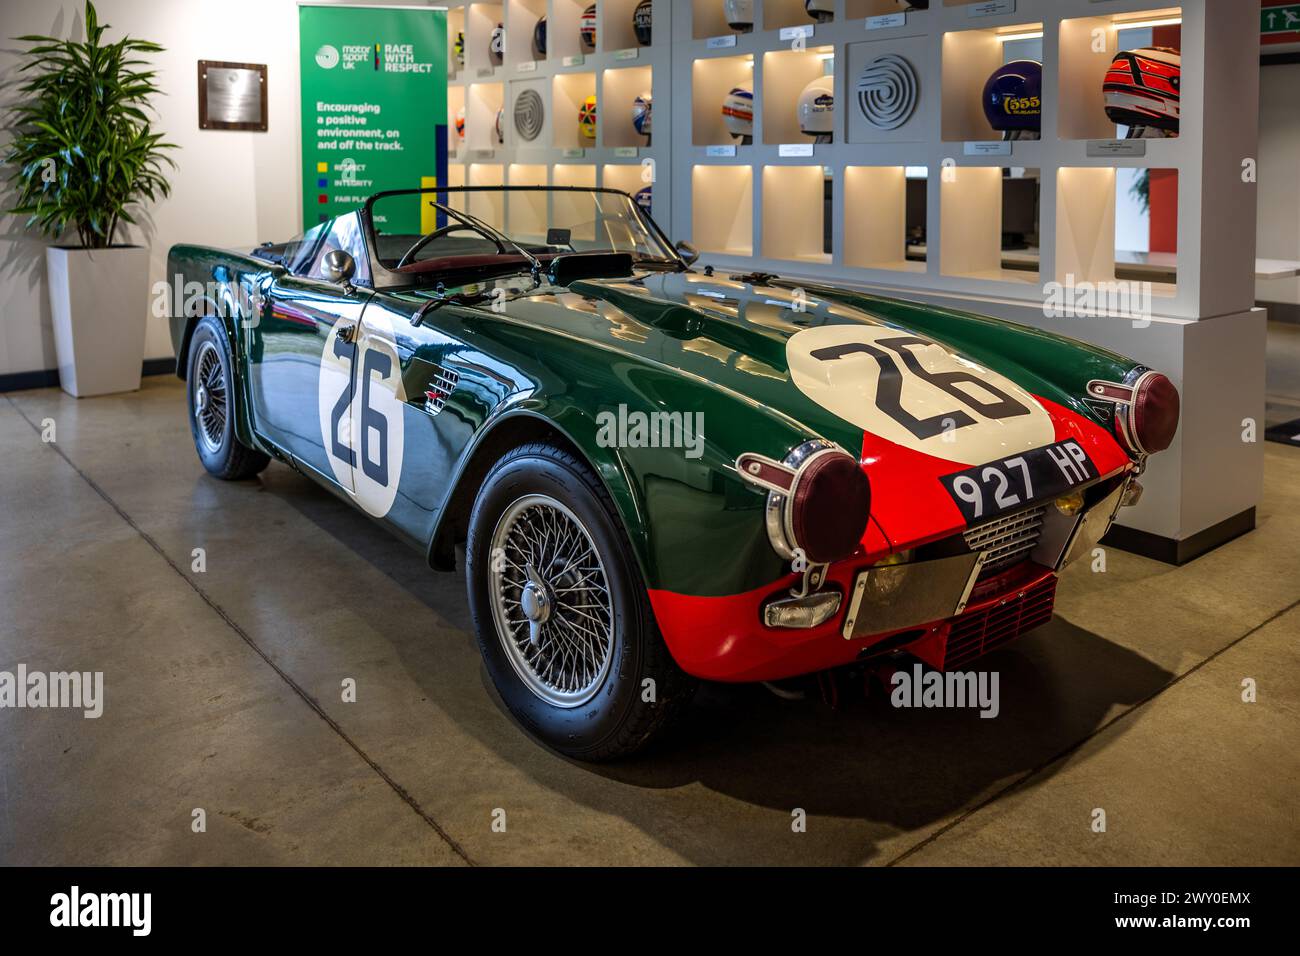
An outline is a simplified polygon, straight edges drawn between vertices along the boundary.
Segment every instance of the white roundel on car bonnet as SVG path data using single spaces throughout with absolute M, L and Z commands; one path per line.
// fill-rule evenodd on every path
M 1030 393 L 995 371 L 953 353 L 941 345 L 906 330 L 857 323 L 820 326 L 801 330 L 787 341 L 786 353 L 792 381 L 808 398 L 839 417 L 889 441 L 940 458 L 967 464 L 980 464 L 1051 443 L 1056 435 L 1050 415 Z
M 357 505 L 376 518 L 388 514 L 395 500 L 403 463 L 405 395 L 401 379 L 401 365 L 392 345 L 392 329 L 387 315 L 378 310 L 376 319 L 366 318 L 366 326 L 337 322 L 327 337 L 321 360 L 318 394 L 318 410 L 325 455 L 338 482 L 351 492 Z M 356 329 L 357 341 L 353 343 L 338 339 L 343 328 Z

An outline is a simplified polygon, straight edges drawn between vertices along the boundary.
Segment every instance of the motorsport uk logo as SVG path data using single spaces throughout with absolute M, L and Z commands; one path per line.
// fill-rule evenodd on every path
M 406 43 L 386 44 L 375 43 L 371 44 L 345 44 L 340 47 L 323 43 L 314 54 L 315 61 L 320 68 L 330 70 L 339 67 L 346 71 L 356 70 L 359 64 L 370 64 L 375 72 L 396 73 L 431 73 L 433 69 L 432 62 L 418 60 L 414 44 Z

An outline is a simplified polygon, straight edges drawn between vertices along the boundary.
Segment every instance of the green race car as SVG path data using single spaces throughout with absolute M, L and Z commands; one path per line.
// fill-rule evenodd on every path
M 199 459 L 218 478 L 252 478 L 274 457 L 313 479 L 427 553 L 431 567 L 452 572 L 462 543 L 470 605 L 485 664 L 504 701 L 528 731 L 557 750 L 590 761 L 625 755 L 647 743 L 690 698 L 696 680 L 767 681 L 906 654 L 936 668 L 958 669 L 1051 617 L 1058 571 L 1100 540 L 1120 507 L 1136 500 L 1144 458 L 1169 446 L 1178 427 L 1178 392 L 1165 376 L 1097 347 L 998 320 L 762 274 L 723 276 L 693 269 L 694 250 L 673 246 L 632 198 L 613 189 L 469 187 L 381 192 L 354 213 L 323 221 L 298 238 L 240 253 L 182 244 L 169 252 L 176 297 L 171 328 Z

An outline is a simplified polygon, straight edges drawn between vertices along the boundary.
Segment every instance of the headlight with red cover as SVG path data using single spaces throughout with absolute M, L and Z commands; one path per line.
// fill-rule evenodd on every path
M 1139 369 L 1131 382 L 1117 383 L 1095 380 L 1089 382 L 1087 387 L 1089 396 L 1114 402 L 1117 435 L 1131 456 L 1137 458 L 1163 451 L 1169 447 L 1177 430 L 1180 414 L 1180 398 L 1177 389 L 1165 375 L 1149 369 Z
M 745 453 L 737 458 L 736 469 L 746 481 L 768 490 L 767 525 L 769 539 L 779 555 L 790 560 L 799 552 L 812 564 L 828 564 L 848 557 L 857 551 L 868 526 L 871 500 L 870 483 L 858 460 L 829 442 L 815 440 L 800 445 L 781 462 L 753 453 Z

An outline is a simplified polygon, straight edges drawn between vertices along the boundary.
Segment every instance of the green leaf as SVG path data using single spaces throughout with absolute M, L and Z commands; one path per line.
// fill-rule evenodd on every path
M 92 1 L 84 4 L 85 41 L 32 34 L 17 39 L 27 45 L 18 64 L 15 103 L 6 122 L 12 140 L 0 150 L 7 162 L 3 173 L 12 191 L 13 212 L 27 217 L 24 226 L 55 237 L 71 229 L 85 245 L 102 246 L 113 241 L 118 225 L 137 222 L 130 209 L 170 194 L 170 185 L 160 172 L 164 164 L 176 168 L 167 151 L 177 148 L 152 130 L 150 117 L 157 115 L 149 100 L 160 93 L 150 56 L 163 50 L 159 44 L 127 35 L 109 43 L 106 39 L 110 26 L 102 22 Z M 47 179 L 48 161 L 55 162 L 55 177 Z

